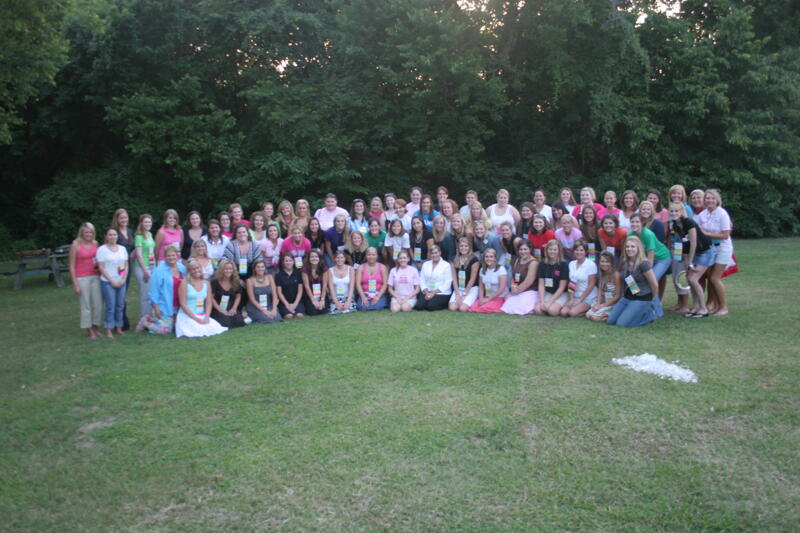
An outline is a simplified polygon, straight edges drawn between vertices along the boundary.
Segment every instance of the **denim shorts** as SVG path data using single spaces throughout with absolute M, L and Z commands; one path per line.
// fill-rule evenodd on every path
M 695 254 L 693 265 L 700 266 L 709 267 L 713 265 L 715 260 L 716 251 L 714 246 L 710 246 L 707 250 L 699 254 Z

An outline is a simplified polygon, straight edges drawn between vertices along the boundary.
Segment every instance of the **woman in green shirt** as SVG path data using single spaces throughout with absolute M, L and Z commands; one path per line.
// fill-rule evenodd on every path
M 369 222 L 369 230 L 365 236 L 369 247 L 374 247 L 378 253 L 378 258 L 381 263 L 385 263 L 386 261 L 384 249 L 386 233 L 381 227 L 379 220 L 371 218 Z
M 151 215 L 147 213 L 140 215 L 138 224 L 134 239 L 134 245 L 135 249 L 134 256 L 134 271 L 139 287 L 140 313 L 140 319 L 149 313 L 150 308 L 149 299 L 149 284 L 152 271 L 156 265 L 154 252 L 155 242 L 151 233 L 151 229 L 153 224 L 153 219 Z
M 644 227 L 641 215 L 637 213 L 630 217 L 631 230 L 627 236 L 637 236 L 641 241 L 644 247 L 647 259 L 652 266 L 652 269 L 657 281 L 671 270 L 671 256 L 668 248 L 658 239 L 653 231 Z

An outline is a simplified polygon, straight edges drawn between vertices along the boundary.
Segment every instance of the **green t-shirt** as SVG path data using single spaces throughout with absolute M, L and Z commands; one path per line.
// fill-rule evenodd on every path
M 365 236 L 369 246 L 376 248 L 379 252 L 383 248 L 385 243 L 386 231 L 381 230 L 379 237 L 374 237 L 368 232 Z
M 141 249 L 141 255 L 145 265 L 152 269 L 156 267 L 154 253 L 155 242 L 151 234 L 146 239 L 144 236 L 137 234 L 134 238 L 134 246 Z
M 638 236 L 645 248 L 645 252 L 649 252 L 650 250 L 654 250 L 654 260 L 659 260 L 670 259 L 671 257 L 669 250 L 663 243 L 659 241 L 653 232 L 649 229 L 643 227 L 641 235 Z M 629 231 L 628 236 L 636 235 L 633 231 Z

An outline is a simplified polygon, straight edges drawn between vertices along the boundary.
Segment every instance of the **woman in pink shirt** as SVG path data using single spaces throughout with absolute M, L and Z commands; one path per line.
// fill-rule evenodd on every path
M 262 257 L 265 261 L 269 274 L 272 275 L 277 267 L 279 258 L 284 240 L 280 236 L 280 225 L 276 222 L 271 222 L 267 225 L 266 232 L 266 238 L 259 242 L 261 250 Z
M 386 283 L 388 276 L 386 266 L 378 262 L 378 250 L 374 247 L 368 247 L 366 254 L 366 263 L 362 265 L 356 273 L 357 283 L 356 288 L 359 296 L 357 304 L 358 310 L 380 310 L 387 308 L 387 300 L 385 295 L 387 290 Z
M 283 241 L 280 247 L 280 253 L 290 253 L 295 259 L 295 264 L 298 269 L 302 267 L 304 258 L 311 249 L 311 244 L 309 240 L 303 236 L 303 231 L 301 227 L 295 224 L 290 230 L 290 237 L 283 240 Z
M 155 238 L 155 244 L 158 255 L 157 256 L 159 262 L 165 261 L 164 252 L 166 247 L 170 245 L 175 245 L 179 251 L 182 247 L 184 234 L 178 223 L 178 213 L 172 209 L 167 209 L 164 214 L 163 225 L 158 231 Z
M 69 269 L 73 284 L 73 290 L 80 298 L 80 327 L 86 330 L 90 339 L 97 339 L 100 335 L 99 329 L 104 309 L 101 292 L 99 274 L 96 262 L 96 256 L 98 245 L 94 226 L 88 222 L 84 222 L 79 228 L 78 235 L 71 245 L 69 251 Z
M 419 274 L 416 268 L 409 266 L 410 260 L 410 255 L 408 251 L 402 250 L 398 255 L 396 261 L 397 266 L 393 268 L 389 274 L 388 284 L 388 290 L 391 297 L 390 309 L 393 313 L 402 312 L 410 312 L 416 304 L 416 297 L 420 290 L 419 281 Z

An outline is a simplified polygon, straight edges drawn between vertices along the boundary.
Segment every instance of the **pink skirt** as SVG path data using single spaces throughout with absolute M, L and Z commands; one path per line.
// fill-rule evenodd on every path
M 538 292 L 531 290 L 512 296 L 506 297 L 505 302 L 501 308 L 501 312 L 508 314 L 519 315 L 525 315 L 533 312 L 538 302 Z
M 485 313 L 497 313 L 501 312 L 501 307 L 503 306 L 505 299 L 502 297 L 497 297 L 481 306 L 479 300 L 476 300 L 469 309 L 470 312 Z

